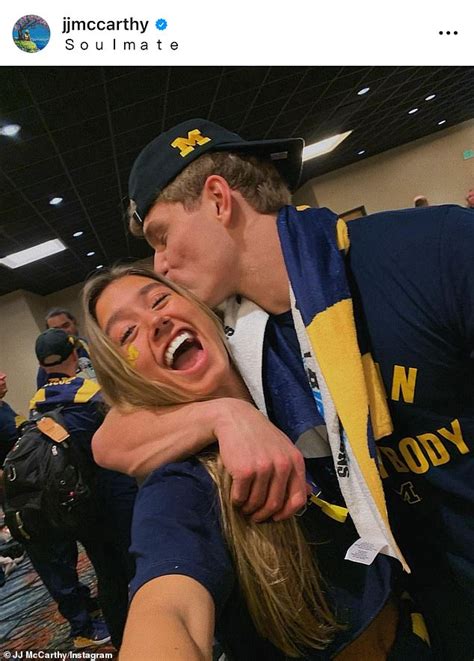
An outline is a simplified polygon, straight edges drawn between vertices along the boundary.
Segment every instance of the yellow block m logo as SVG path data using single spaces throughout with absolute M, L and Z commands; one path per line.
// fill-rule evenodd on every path
M 194 150 L 196 145 L 203 145 L 211 141 L 211 138 L 207 137 L 201 135 L 201 132 L 197 129 L 188 132 L 187 138 L 179 137 L 174 140 L 171 144 L 172 147 L 180 150 L 180 156 L 185 157 Z

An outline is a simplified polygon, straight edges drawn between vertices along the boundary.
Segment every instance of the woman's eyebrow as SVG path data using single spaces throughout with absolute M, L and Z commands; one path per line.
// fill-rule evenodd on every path
M 107 322 L 105 327 L 104 332 L 106 336 L 110 336 L 110 332 L 113 326 L 119 321 L 123 318 L 127 316 L 127 311 L 122 309 L 113 313 Z
M 163 286 L 162 283 L 153 280 L 149 283 L 140 288 L 140 289 L 137 293 L 137 297 L 142 298 L 146 296 L 150 291 L 158 287 Z

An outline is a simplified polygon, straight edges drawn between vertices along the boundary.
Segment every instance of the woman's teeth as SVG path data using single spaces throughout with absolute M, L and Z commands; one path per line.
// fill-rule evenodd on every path
M 165 353 L 165 363 L 168 368 L 170 368 L 173 366 L 174 356 L 177 350 L 181 347 L 184 342 L 188 341 L 193 340 L 193 336 L 187 331 L 183 331 L 178 335 L 174 338 L 168 346 Z

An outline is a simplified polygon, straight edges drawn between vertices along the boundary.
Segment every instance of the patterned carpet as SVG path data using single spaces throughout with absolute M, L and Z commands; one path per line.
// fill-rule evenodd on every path
M 0 588 L 0 657 L 6 651 L 25 651 L 30 650 L 69 651 L 74 649 L 69 633 L 69 625 L 58 612 L 55 603 L 51 598 L 25 555 L 24 559 L 8 577 L 4 586 Z M 89 586 L 95 594 L 95 575 L 86 555 L 81 549 L 78 565 L 78 572 L 81 582 Z M 115 648 L 109 644 L 93 649 L 99 652 L 114 652 Z

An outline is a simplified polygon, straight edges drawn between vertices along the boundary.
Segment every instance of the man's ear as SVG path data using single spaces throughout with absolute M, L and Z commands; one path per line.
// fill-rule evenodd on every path
M 227 227 L 231 222 L 233 202 L 232 193 L 231 189 L 226 179 L 219 175 L 213 175 L 207 177 L 203 187 L 202 196 L 202 201 L 205 201 L 213 207 L 216 219 Z

